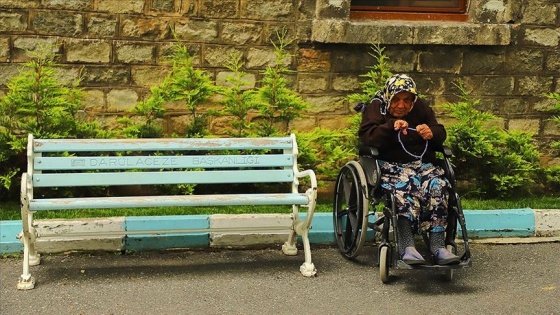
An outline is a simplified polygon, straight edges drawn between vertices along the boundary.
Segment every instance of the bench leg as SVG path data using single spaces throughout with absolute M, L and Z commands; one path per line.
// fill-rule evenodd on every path
M 307 277 L 311 277 L 316 275 L 316 268 L 312 262 L 311 253 L 310 241 L 308 236 L 309 228 L 305 226 L 304 222 L 298 219 L 294 223 L 294 228 L 290 234 L 288 240 L 282 247 L 283 252 L 287 255 L 297 255 L 296 239 L 296 235 L 299 234 L 302 236 L 302 240 L 304 249 L 305 261 L 300 267 L 300 271 L 303 275 Z
M 33 226 L 33 213 L 29 211 L 28 198 L 26 191 L 26 183 L 24 179 L 25 175 L 22 180 L 21 208 L 22 224 L 22 232 L 17 236 L 22 242 L 24 247 L 23 256 L 23 271 L 16 288 L 23 290 L 33 289 L 35 285 L 35 280 L 30 273 L 29 267 L 40 264 L 40 256 L 37 252 L 35 245 L 35 241 L 37 237 L 36 229 Z
M 311 277 L 316 275 L 316 269 L 313 263 L 312 262 L 311 255 L 311 251 L 309 239 L 308 234 L 308 230 L 307 230 L 302 234 L 302 238 L 304 249 L 305 261 L 300 267 L 300 271 L 303 275 L 307 277 Z
M 293 229 L 289 234 L 288 240 L 282 245 L 282 252 L 286 255 L 293 256 L 297 255 L 298 251 L 296 244 L 297 236 L 296 232 Z
M 22 241 L 24 246 L 23 259 L 23 271 L 21 276 L 17 285 L 17 289 L 22 290 L 27 290 L 35 288 L 35 278 L 31 276 L 30 272 L 29 267 L 34 264 L 38 264 L 40 261 L 36 252 L 35 251 L 35 255 L 31 255 L 30 251 L 31 251 L 32 246 L 34 250 L 34 245 L 32 245 L 32 237 L 29 232 L 24 230 L 19 236 Z

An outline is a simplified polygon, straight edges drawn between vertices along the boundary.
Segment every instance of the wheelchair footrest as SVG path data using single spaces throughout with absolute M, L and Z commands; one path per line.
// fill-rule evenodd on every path
M 401 260 L 397 260 L 396 264 L 396 268 L 399 269 L 457 269 L 468 268 L 472 266 L 472 261 L 469 257 L 469 259 L 463 260 L 458 264 L 450 265 L 424 264 L 426 265 L 410 265 Z

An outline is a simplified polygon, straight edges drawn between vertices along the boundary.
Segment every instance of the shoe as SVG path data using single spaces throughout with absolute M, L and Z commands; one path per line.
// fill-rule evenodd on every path
M 445 248 L 439 248 L 435 256 L 435 263 L 439 265 L 450 265 L 459 264 L 460 262 L 460 258 L 449 251 Z
M 417 251 L 415 247 L 409 246 L 410 247 L 406 247 L 402 256 L 402 261 L 409 265 L 421 265 L 426 264 L 426 262 L 421 254 Z

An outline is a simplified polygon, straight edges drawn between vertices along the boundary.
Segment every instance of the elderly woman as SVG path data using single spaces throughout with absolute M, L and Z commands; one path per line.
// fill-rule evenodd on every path
M 435 150 L 441 147 L 446 137 L 446 131 L 443 125 L 439 124 L 432 109 L 418 97 L 415 82 L 407 75 L 397 74 L 388 79 L 383 90 L 377 92 L 370 105 L 363 109 L 362 120 L 358 134 L 362 143 L 379 148 L 381 172 L 381 188 L 395 194 L 396 208 L 398 212 L 397 229 L 399 237 L 398 248 L 401 259 L 408 264 L 425 264 L 424 258 L 415 248 L 413 230 L 421 229 L 429 232 L 430 250 L 435 258 L 435 263 L 443 265 L 460 263 L 460 259 L 445 248 L 444 232 L 447 221 L 448 182 L 444 177 L 444 170 L 434 164 L 436 157 Z

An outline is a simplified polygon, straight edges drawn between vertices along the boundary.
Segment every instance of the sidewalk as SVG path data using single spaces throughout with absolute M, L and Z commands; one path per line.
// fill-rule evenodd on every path
M 156 234 L 158 233 L 111 236 L 105 236 L 111 232 L 138 231 L 148 230 L 154 226 L 163 229 L 203 229 L 221 227 L 247 226 L 249 220 L 255 221 L 255 225 L 270 226 L 281 224 L 289 226 L 290 214 L 244 214 L 242 215 L 203 215 L 181 216 L 131 217 L 118 217 L 72 220 L 40 220 L 39 234 L 48 234 L 81 233 L 87 236 L 77 237 L 43 237 L 38 239 L 37 247 L 40 252 L 62 252 L 71 250 L 137 251 L 176 248 L 245 248 L 281 244 L 286 241 L 287 230 L 256 233 L 224 233 Z M 475 241 L 482 240 L 495 243 L 506 243 L 552 241 L 560 241 L 560 209 L 533 209 L 526 208 L 505 210 L 464 210 L 469 238 Z M 328 213 L 315 213 L 309 239 L 312 244 L 334 244 L 332 213 Z M 0 221 L 0 254 L 20 253 L 23 246 L 16 236 L 21 230 L 21 221 Z

